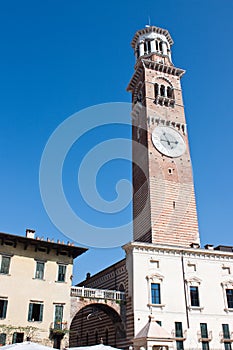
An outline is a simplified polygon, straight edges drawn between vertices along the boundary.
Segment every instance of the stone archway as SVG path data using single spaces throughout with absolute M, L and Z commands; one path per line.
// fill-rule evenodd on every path
M 70 326 L 69 343 L 69 347 L 86 346 L 91 345 L 95 345 L 103 341 L 104 344 L 116 347 L 120 345 L 124 341 L 126 336 L 125 331 L 124 323 L 121 317 L 117 311 L 113 308 L 106 304 L 100 303 L 92 303 L 85 306 L 78 311 L 73 318 Z

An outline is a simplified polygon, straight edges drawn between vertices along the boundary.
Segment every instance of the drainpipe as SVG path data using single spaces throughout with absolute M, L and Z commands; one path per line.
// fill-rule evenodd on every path
M 184 258 L 183 253 L 182 251 L 181 260 L 182 268 L 183 280 L 184 292 L 185 302 L 186 316 L 187 324 L 187 328 L 190 328 L 189 317 L 189 312 L 187 300 L 187 293 L 185 281 L 185 277 L 184 262 Z

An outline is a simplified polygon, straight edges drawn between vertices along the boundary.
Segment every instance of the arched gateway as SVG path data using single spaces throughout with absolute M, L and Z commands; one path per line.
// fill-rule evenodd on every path
M 112 301 L 104 300 L 98 301 L 92 300 L 73 300 L 72 311 L 73 313 L 77 311 L 73 317 L 71 322 L 69 336 L 69 347 L 93 345 L 100 343 L 102 340 L 105 345 L 106 344 L 117 347 L 125 338 L 124 309 L 124 305 Z

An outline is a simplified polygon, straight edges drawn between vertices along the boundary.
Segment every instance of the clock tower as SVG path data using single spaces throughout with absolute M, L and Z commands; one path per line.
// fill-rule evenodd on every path
M 132 93 L 132 134 L 133 186 L 134 190 L 133 199 L 134 240 L 144 242 L 188 247 L 199 244 L 199 234 L 191 163 L 186 122 L 182 97 L 181 78 L 186 71 L 174 66 L 171 56 L 172 38 L 167 30 L 153 26 L 146 26 L 145 28 L 136 32 L 131 44 L 134 50 L 136 59 L 135 71 L 127 89 Z

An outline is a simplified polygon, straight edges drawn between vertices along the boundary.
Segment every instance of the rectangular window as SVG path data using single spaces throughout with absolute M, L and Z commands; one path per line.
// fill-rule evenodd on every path
M 22 343 L 24 339 L 24 333 L 18 332 L 14 332 L 13 334 L 12 343 Z
M 57 329 L 62 329 L 63 315 L 63 305 L 55 305 L 55 311 L 54 324 L 54 328 Z
M 7 308 L 8 300 L 4 299 L 0 299 L 0 319 L 2 319 L 6 318 L 6 314 Z
M 198 307 L 200 306 L 199 299 L 199 294 L 198 287 L 194 286 L 190 286 L 190 294 L 191 306 L 195 306 Z
M 224 342 L 224 350 L 232 350 L 231 343 L 229 342 Z
M 65 282 L 66 269 L 66 265 L 60 265 L 59 263 L 58 268 L 58 277 L 57 281 L 61 282 Z
M 226 339 L 230 339 L 230 335 L 229 326 L 228 324 L 222 324 L 223 334 L 223 338 Z
M 202 343 L 202 350 L 209 350 L 209 342 L 207 341 L 203 342 Z
M 151 286 L 151 300 L 152 304 L 161 304 L 160 286 L 160 284 L 158 283 L 152 283 Z
M 9 274 L 10 261 L 10 257 L 6 256 L 4 256 L 0 255 L 0 273 L 3 274 Z
M 207 324 L 205 323 L 200 323 L 201 334 L 201 338 L 203 338 L 207 339 L 208 337 L 208 333 Z
M 233 289 L 226 289 L 226 293 L 228 308 L 233 308 Z
M 176 341 L 176 346 L 177 350 L 184 350 L 184 348 L 183 341 Z
M 6 333 L 0 333 L 0 346 L 4 346 L 6 343 Z
M 28 321 L 32 321 L 32 322 L 36 321 L 40 321 L 41 322 L 43 318 L 43 304 L 41 303 L 31 303 L 29 304 Z
M 182 322 L 175 322 L 175 337 L 178 338 L 182 338 L 183 336 Z
M 36 264 L 36 268 L 35 277 L 37 279 L 43 279 L 44 277 L 44 266 L 45 266 L 44 262 L 38 262 L 37 260 Z

